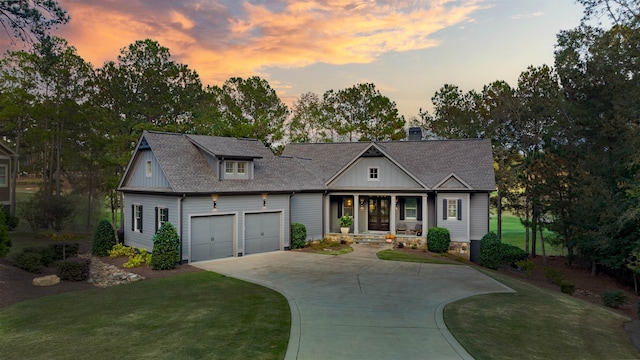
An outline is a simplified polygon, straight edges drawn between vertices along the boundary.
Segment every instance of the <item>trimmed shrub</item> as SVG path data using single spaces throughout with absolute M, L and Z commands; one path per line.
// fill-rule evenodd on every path
M 163 270 L 174 269 L 179 261 L 179 238 L 175 227 L 169 222 L 165 222 L 154 236 L 153 239 L 154 246 L 151 261 L 152 270 Z
M 451 242 L 450 238 L 450 234 L 448 229 L 439 227 L 433 227 L 428 229 L 427 238 L 427 247 L 430 252 L 439 253 L 446 253 L 448 250 Z
M 511 266 L 513 267 L 517 261 L 527 260 L 527 253 L 523 250 L 515 246 L 501 243 L 500 239 L 495 233 L 492 232 L 485 234 L 481 240 L 480 245 L 479 263 L 483 266 L 492 269 L 496 269 L 502 265 Z
M 544 271 L 545 278 L 551 283 L 558 285 L 562 284 L 561 283 L 564 278 L 564 274 L 559 270 L 558 270 L 551 268 L 545 268 Z
M 525 272 L 529 276 L 531 276 L 532 272 L 535 267 L 535 263 L 529 259 L 523 259 L 525 260 L 520 260 L 515 262 L 515 265 L 521 270 Z
M 23 249 L 23 252 L 35 253 L 41 255 L 41 264 L 45 267 L 51 265 L 54 261 L 54 256 L 53 252 L 50 247 L 46 246 L 32 246 Z
M 65 260 L 62 260 L 57 263 L 57 274 L 61 280 L 80 281 L 86 280 L 89 277 L 91 260 L 86 258 L 79 258 L 69 258 Z
M 108 220 L 101 220 L 95 232 L 92 244 L 92 255 L 103 257 L 109 255 L 109 251 L 116 245 L 116 241 L 115 232 L 111 224 Z
M 293 249 L 302 248 L 306 245 L 306 241 L 307 233 L 305 225 L 300 223 L 293 222 L 291 225 L 291 248 Z
M 5 214 L 3 205 L 0 209 L 0 258 L 6 256 L 9 252 L 11 248 L 12 243 L 9 237 L 7 225 L 5 221 Z
M 126 268 L 131 268 L 138 267 L 144 264 L 150 265 L 152 260 L 152 254 L 147 253 L 146 249 L 139 249 L 134 255 L 130 255 L 127 262 L 122 265 Z
M 36 252 L 22 252 L 16 256 L 15 261 L 15 265 L 19 268 L 27 271 L 33 273 L 38 274 L 42 273 L 43 268 L 40 254 Z
M 57 243 L 49 245 L 53 252 L 53 257 L 55 261 L 61 260 L 72 257 L 77 257 L 78 252 L 79 248 L 79 243 Z
M 575 285 L 572 283 L 563 281 L 563 282 L 560 283 L 560 286 L 561 292 L 568 294 L 572 296 L 574 294 L 575 290 Z
M 607 291 L 603 293 L 601 297 L 602 299 L 603 305 L 613 308 L 617 308 L 627 303 L 627 297 L 622 291 L 618 290 L 614 290 L 610 291 Z
M 109 249 L 109 254 L 110 258 L 115 258 L 121 256 L 126 256 L 130 257 L 135 255 L 135 248 L 126 246 L 121 243 L 117 243 L 119 244 L 114 245 L 110 251 Z

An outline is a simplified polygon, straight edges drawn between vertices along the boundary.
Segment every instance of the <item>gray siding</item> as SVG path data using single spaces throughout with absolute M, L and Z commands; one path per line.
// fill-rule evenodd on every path
M 305 225 L 307 233 L 307 240 L 311 240 L 322 239 L 323 235 L 322 223 L 323 211 L 323 195 L 319 193 L 308 194 L 296 194 L 291 197 L 291 222 L 297 222 Z
M 125 186 L 136 187 L 163 188 L 170 189 L 170 185 L 156 158 L 151 150 L 143 150 L 139 152 L 132 169 L 130 178 L 128 182 Z M 151 161 L 152 174 L 151 178 L 146 176 L 146 165 L 147 161 Z
M 386 158 L 382 157 L 371 157 L 367 158 L 362 158 L 358 160 L 348 169 L 329 185 L 329 189 L 372 189 L 376 188 L 395 189 L 421 189 L 423 188 L 394 164 Z M 379 181 L 368 181 L 369 174 L 368 169 L 371 167 L 378 167 Z
M 124 199 L 125 201 L 123 222 L 124 226 L 125 245 L 139 248 L 143 248 L 149 251 L 153 251 L 153 238 L 156 228 L 156 223 L 155 207 L 164 207 L 169 209 L 169 220 L 176 228 L 180 235 L 179 201 L 179 197 L 133 194 L 125 194 Z M 142 221 L 143 219 L 142 233 L 132 230 L 132 204 L 143 205 Z
M 470 205 L 470 236 L 472 240 L 480 240 L 485 234 L 489 232 L 489 193 L 475 193 L 471 194 Z
M 448 229 L 450 233 L 452 241 L 465 242 L 470 242 L 469 233 L 469 199 L 469 194 L 463 193 L 450 193 L 442 194 L 437 194 L 436 207 L 437 214 L 436 219 L 439 227 L 443 227 Z M 443 204 L 442 206 L 443 199 L 462 199 L 462 219 L 457 221 L 457 218 L 448 219 L 444 220 L 442 212 L 443 210 Z
M 191 216 L 201 216 L 221 214 L 231 214 L 236 215 L 236 255 L 239 253 L 244 253 L 244 240 L 245 235 L 244 226 L 244 215 L 247 213 L 270 212 L 283 212 L 282 217 L 283 221 L 282 226 L 282 241 L 283 247 L 290 247 L 289 220 L 289 195 L 285 194 L 279 195 L 275 195 L 269 194 L 267 198 L 267 206 L 263 208 L 263 200 L 260 194 L 254 195 L 241 195 L 229 196 L 219 195 L 216 204 L 216 209 L 213 209 L 213 203 L 210 196 L 194 197 L 187 197 L 183 202 L 182 220 L 184 225 L 182 230 L 183 244 L 183 260 L 187 260 L 189 255 L 189 225 Z

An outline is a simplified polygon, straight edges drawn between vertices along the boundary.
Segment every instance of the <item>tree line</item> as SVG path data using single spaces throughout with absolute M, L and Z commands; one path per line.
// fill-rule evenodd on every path
M 515 86 L 499 80 L 466 92 L 451 83 L 443 86 L 432 96 L 433 112 L 423 111 L 408 124 L 422 127 L 427 138 L 488 138 L 492 141 L 497 188 L 496 204 L 499 236 L 503 208 L 518 214 L 527 230 L 526 250 L 536 257 L 537 242 L 565 246 L 571 262 L 578 257 L 589 261 L 594 272 L 600 267 L 620 273 L 635 254 L 640 254 L 639 158 L 640 66 L 640 0 L 578 0 L 584 7 L 584 16 L 578 27 L 558 33 L 554 65 L 529 66 L 520 75 Z M 358 84 L 345 89 L 303 94 L 289 108 L 263 78 L 231 78 L 221 86 L 203 86 L 196 71 L 172 60 L 169 50 L 150 38 L 138 41 L 122 49 L 118 58 L 97 69 L 82 59 L 64 39 L 48 37 L 46 30 L 57 23 L 62 25 L 69 19 L 56 2 L 35 0 L 34 4 L 48 3 L 52 14 L 43 25 L 32 30 L 24 26 L 10 27 L 35 34 L 32 51 L 7 52 L 0 63 L 0 133 L 21 155 L 21 169 L 14 170 L 35 174 L 42 178 L 41 196 L 44 213 L 63 208 L 63 178 L 91 209 L 106 198 L 111 207 L 114 223 L 121 204 L 116 188 L 140 133 L 148 129 L 198 134 L 257 138 L 276 150 L 286 142 L 397 140 L 405 137 L 405 119 L 399 115 L 395 103 L 380 93 L 373 84 Z M 98 220 L 87 210 L 87 227 Z

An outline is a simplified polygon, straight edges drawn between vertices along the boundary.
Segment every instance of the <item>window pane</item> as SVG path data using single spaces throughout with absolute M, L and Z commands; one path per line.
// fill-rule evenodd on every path
M 416 219 L 417 217 L 417 202 L 415 198 L 409 198 L 405 200 L 405 218 L 408 219 Z
M 235 162 L 231 162 L 227 161 L 225 164 L 225 173 L 228 174 L 234 174 L 234 168 Z
M 369 168 L 369 178 L 370 180 L 374 180 L 378 179 L 378 168 Z
M 146 163 L 146 177 L 151 177 L 152 175 L 152 164 L 150 160 L 149 159 Z
M 7 184 L 7 167 L 5 166 L 0 166 L 0 186 L 6 186 Z
M 448 200 L 448 217 L 451 218 L 457 218 L 457 202 L 454 198 L 454 200 Z
M 245 169 L 246 163 L 244 162 L 238 162 L 237 165 L 237 170 L 238 174 L 245 174 Z

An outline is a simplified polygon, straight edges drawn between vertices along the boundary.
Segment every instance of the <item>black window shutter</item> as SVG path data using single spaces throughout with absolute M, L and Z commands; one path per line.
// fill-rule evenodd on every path
M 135 206 L 133 203 L 131 206 L 131 230 L 134 231 L 135 229 L 136 214 L 135 213 Z
M 338 212 L 338 218 L 341 218 L 342 216 L 342 210 L 343 212 L 342 205 L 342 198 L 340 198 L 337 200 Z
M 155 232 L 157 232 L 158 228 L 158 219 L 159 221 L 158 214 L 158 207 L 155 207 Z
M 457 218 L 458 220 L 462 220 L 462 201 L 463 200 L 459 199 L 457 201 Z
M 422 221 L 422 198 L 416 198 L 417 208 L 417 219 L 418 221 Z
M 404 198 L 400 198 L 398 202 L 399 202 L 399 208 L 400 216 L 400 220 L 405 220 L 405 200 Z
M 140 226 L 139 230 L 141 234 L 143 231 L 143 206 L 141 205 L 139 205 L 140 213 Z
M 448 214 L 447 203 L 447 199 L 443 199 L 443 220 L 447 220 Z

